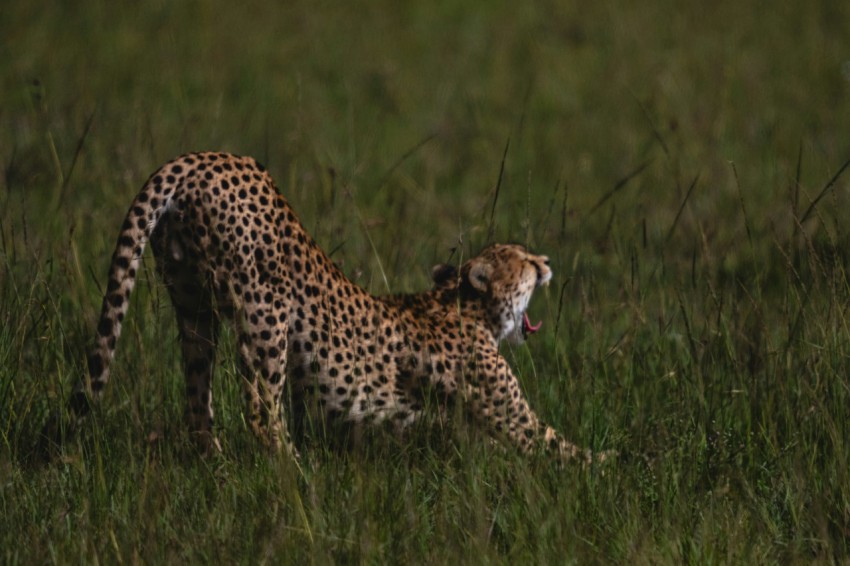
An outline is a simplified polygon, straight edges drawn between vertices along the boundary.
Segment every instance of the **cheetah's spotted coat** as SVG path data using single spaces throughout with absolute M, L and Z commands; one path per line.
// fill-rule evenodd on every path
M 374 297 L 349 281 L 311 238 L 264 168 L 252 159 L 219 153 L 185 154 L 163 166 L 151 176 L 133 202 L 122 227 L 112 261 L 94 349 L 88 360 L 88 375 L 75 390 L 70 403 L 76 415 L 85 412 L 90 398 L 97 398 L 107 383 L 110 365 L 146 241 L 151 241 L 158 269 L 170 293 L 178 320 L 184 364 L 190 429 L 205 450 L 219 446 L 213 432 L 211 382 L 220 318 L 237 321 L 242 374 L 250 424 L 257 437 L 274 448 L 290 443 L 280 408 L 284 379 L 290 379 L 294 398 L 307 399 L 326 418 L 358 423 L 392 420 L 400 429 L 422 415 L 425 395 L 432 394 L 442 403 L 455 398 L 494 435 L 508 439 L 522 451 L 547 450 L 565 460 L 591 457 L 541 422 L 530 407 L 498 346 L 501 340 L 523 341 L 525 334 L 535 330 L 524 314 L 534 289 L 552 278 L 548 260 L 515 245 L 492 245 L 456 270 L 444 267 L 435 270 L 433 291 L 392 297 Z

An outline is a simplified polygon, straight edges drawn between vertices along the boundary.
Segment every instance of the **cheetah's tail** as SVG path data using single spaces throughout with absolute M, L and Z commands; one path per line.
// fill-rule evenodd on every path
M 151 176 L 135 198 L 124 220 L 111 261 L 108 283 L 97 328 L 95 346 L 87 358 L 88 372 L 73 390 L 70 400 L 70 410 L 76 418 L 82 416 L 90 410 L 90 400 L 98 400 L 109 378 L 109 368 L 127 309 L 131 292 L 135 284 L 137 272 L 146 245 L 161 218 L 171 207 L 172 197 L 184 178 L 180 157 L 162 167 Z

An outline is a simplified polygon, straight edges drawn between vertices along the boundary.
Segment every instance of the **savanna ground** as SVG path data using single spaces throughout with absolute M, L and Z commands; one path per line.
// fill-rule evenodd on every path
M 0 6 L 0 545 L 2 563 L 348 561 L 391 562 L 846 562 L 850 545 L 850 384 L 850 289 L 848 282 L 850 171 L 841 174 L 850 153 L 850 4 L 844 2 L 718 2 L 686 8 L 680 2 L 468 2 L 378 3 L 30 2 L 11 0 Z M 41 427 L 84 370 L 114 239 L 129 202 L 150 172 L 176 154 L 208 148 L 253 155 L 266 164 L 315 237 L 354 280 L 377 294 L 425 289 L 432 264 L 469 256 L 492 239 L 521 242 L 551 256 L 556 280 L 532 302 L 531 318 L 544 320 L 543 330 L 524 346 L 504 349 L 539 414 L 577 443 L 622 454 L 603 474 L 505 450 L 462 422 L 446 431 L 416 430 L 404 441 L 378 435 L 363 449 L 350 451 L 320 437 L 307 442 L 301 467 L 259 449 L 243 422 L 230 333 L 215 379 L 222 456 L 198 458 L 182 426 L 183 396 L 176 331 L 165 291 L 154 279 L 150 255 L 132 302 L 106 401 L 77 437 L 46 460 L 36 451 Z

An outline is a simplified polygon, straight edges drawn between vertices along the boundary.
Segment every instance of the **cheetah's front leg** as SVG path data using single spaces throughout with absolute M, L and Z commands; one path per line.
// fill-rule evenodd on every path
M 507 438 L 524 453 L 545 451 L 554 455 L 562 462 L 578 460 L 584 464 L 591 464 L 595 459 L 598 463 L 606 458 L 605 454 L 594 455 L 590 450 L 583 449 L 565 439 L 554 429 L 541 421 L 534 411 L 530 408 L 527 400 L 521 390 L 518 382 L 504 358 L 499 355 L 488 375 L 479 375 L 467 380 L 467 398 L 471 405 L 472 413 L 494 435 Z

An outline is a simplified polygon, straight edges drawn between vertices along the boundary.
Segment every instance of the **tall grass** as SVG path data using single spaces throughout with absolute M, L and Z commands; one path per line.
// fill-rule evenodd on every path
M 769 9 L 744 1 L 692 7 L 658 0 L 632 8 L 621 3 L 390 3 L 365 5 L 168 3 L 45 5 L 13 1 L 0 8 L 0 365 L 0 550 L 4 563 L 165 561 L 656 562 L 845 562 L 850 542 L 848 235 L 850 137 L 848 6 L 835 2 L 785 3 Z M 260 451 L 243 423 L 231 336 L 227 334 L 214 386 L 223 455 L 205 460 L 195 454 L 182 426 L 183 397 L 173 314 L 147 260 L 128 315 L 107 397 L 76 439 L 48 462 L 36 458 L 39 430 L 83 370 L 115 235 L 131 198 L 151 170 L 172 156 L 203 148 L 253 155 L 267 164 L 312 233 L 352 279 L 376 293 L 426 289 L 432 264 L 469 256 L 491 239 L 518 241 L 551 256 L 556 278 L 532 303 L 532 318 L 545 320 L 544 330 L 522 348 L 504 348 L 537 412 L 578 444 L 621 452 L 604 474 L 522 457 L 460 421 L 447 430 L 420 428 L 403 441 L 378 434 L 357 451 L 318 435 L 306 440 L 301 464 Z

